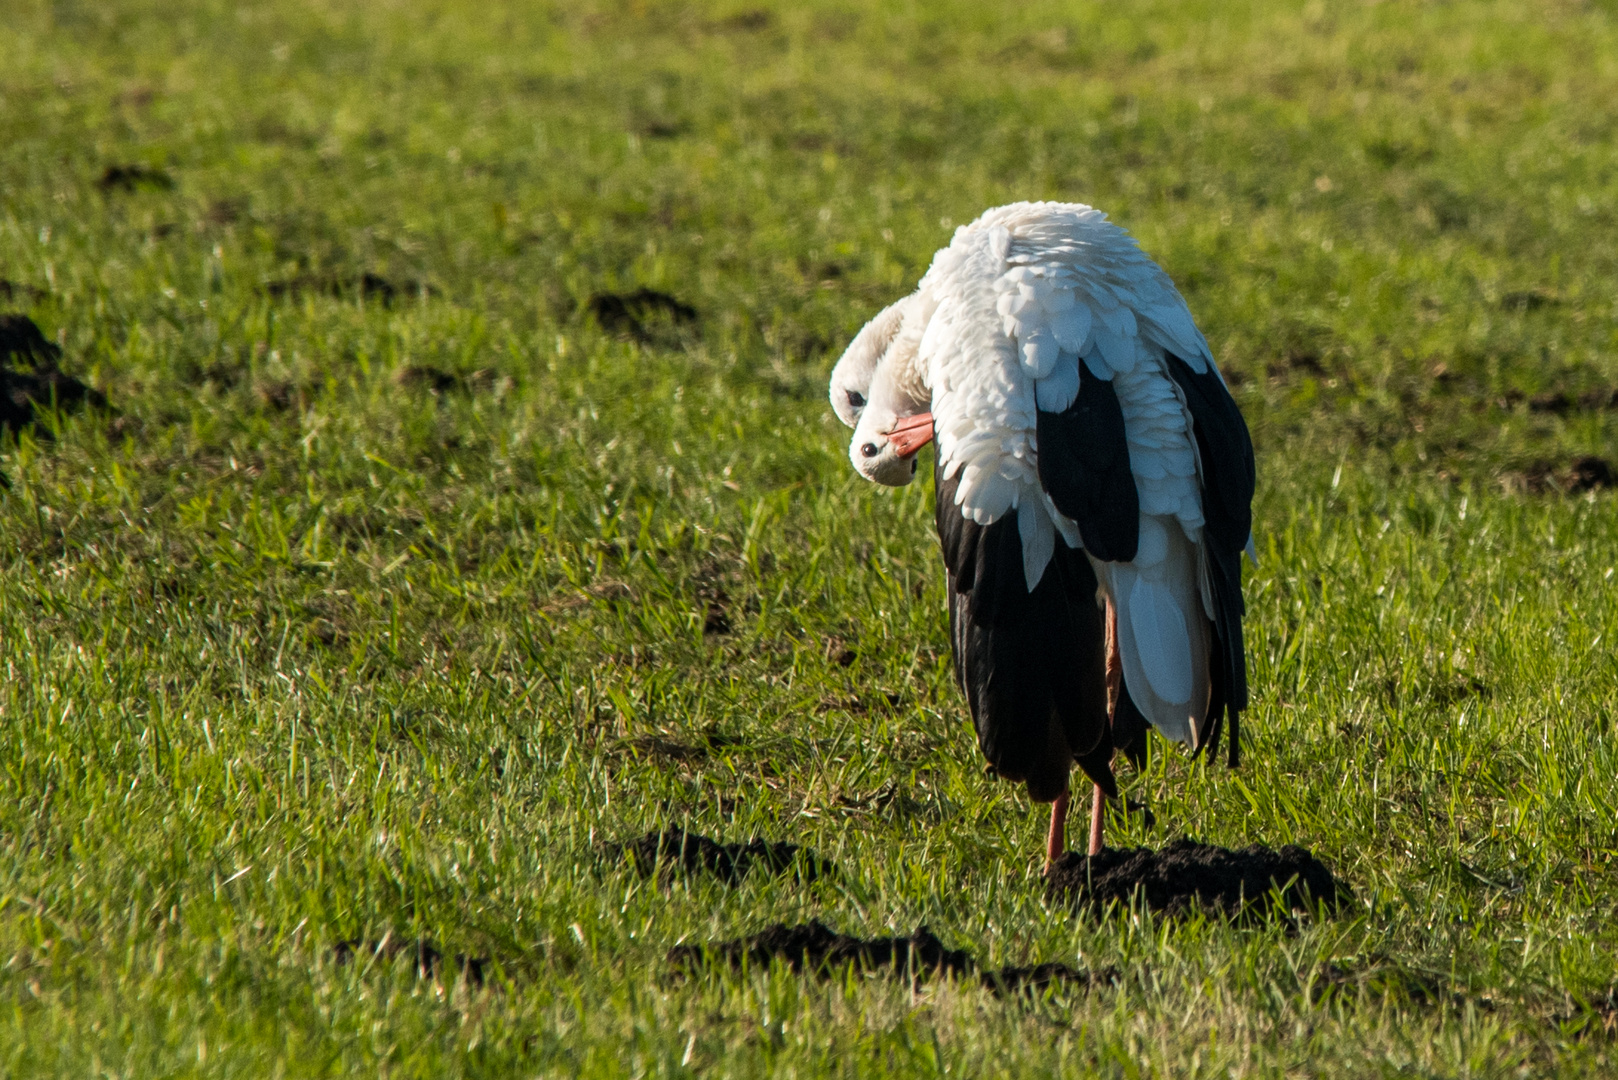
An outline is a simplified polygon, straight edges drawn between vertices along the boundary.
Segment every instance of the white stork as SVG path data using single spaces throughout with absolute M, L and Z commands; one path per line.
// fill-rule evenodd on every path
M 936 437 L 936 522 L 946 568 L 954 666 L 992 772 L 1025 784 L 1033 800 L 1053 802 L 1046 865 L 1064 853 L 1070 769 L 1075 761 L 1094 783 L 1089 854 L 1101 851 L 1104 798 L 1118 794 L 1111 761 L 1115 747 L 1142 763 L 1148 723 L 1169 739 L 1212 754 L 1229 717 L 1229 763 L 1238 763 L 1238 715 L 1247 705 L 1240 556 L 1250 545 L 1255 460 L 1247 428 L 1184 301 L 1167 275 L 1100 211 L 1078 204 L 1022 202 L 989 210 L 940 249 L 915 292 L 878 313 L 854 338 L 831 375 L 832 407 L 855 432 L 849 455 L 858 472 L 877 483 L 899 486 L 912 480 L 919 448 Z

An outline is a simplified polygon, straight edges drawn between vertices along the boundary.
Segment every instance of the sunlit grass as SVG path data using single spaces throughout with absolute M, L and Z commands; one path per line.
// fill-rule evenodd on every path
M 934 5 L 930 7 L 279 3 L 21 3 L 8 12 L 0 52 L 0 308 L 29 314 L 117 413 L 52 418 L 0 451 L 0 970 L 0 1070 L 9 1075 L 1297 1075 L 1599 1075 L 1609 1070 L 1618 822 L 1612 791 L 1618 529 L 1609 492 L 1567 492 L 1576 458 L 1616 455 L 1618 38 L 1609 5 Z M 1040 809 L 984 773 L 951 675 L 928 485 L 888 493 L 857 481 L 823 394 L 829 364 L 866 317 L 913 284 L 955 225 L 1013 198 L 1079 199 L 1108 209 L 1175 276 L 1232 380 L 1259 447 L 1258 564 L 1247 576 L 1252 707 L 1239 773 L 1163 751 L 1128 785 L 1160 823 L 1117 819 L 1115 843 L 1305 844 L 1353 886 L 1347 910 L 1297 927 L 1072 914 L 1040 900 Z M 853 934 L 933 932 L 988 965 L 1056 960 L 1118 975 L 1118 984 L 1003 1000 L 969 983 L 805 978 L 780 968 L 675 978 L 667 948 L 815 918 Z M 760 836 L 809 845 L 839 870 L 807 886 L 785 879 L 643 881 L 601 857 L 600 844 L 675 823 L 728 841 Z M 334 944 L 389 938 L 489 959 L 485 984 L 419 978 L 409 958 L 338 965 Z M 639 338 L 599 327 L 590 297 L 656 288 L 697 309 L 695 323 L 649 316 Z M 102 190 L 107 167 L 137 164 L 169 178 Z M 671 759 L 652 738 L 709 751 Z

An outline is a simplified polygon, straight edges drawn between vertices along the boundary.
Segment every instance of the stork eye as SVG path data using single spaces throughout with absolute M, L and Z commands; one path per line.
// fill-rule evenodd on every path
M 861 446 L 861 454 L 867 458 L 872 458 L 876 456 L 880 453 L 880 449 L 877 444 L 869 442 Z
M 855 391 L 849 390 L 846 395 L 848 402 L 851 407 L 856 409 L 863 408 L 866 403 L 866 398 L 861 394 Z

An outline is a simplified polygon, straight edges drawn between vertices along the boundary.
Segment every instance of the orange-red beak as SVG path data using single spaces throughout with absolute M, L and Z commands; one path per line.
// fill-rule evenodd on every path
M 933 418 L 930 411 L 900 419 L 887 434 L 891 443 L 901 458 L 909 458 L 934 438 Z

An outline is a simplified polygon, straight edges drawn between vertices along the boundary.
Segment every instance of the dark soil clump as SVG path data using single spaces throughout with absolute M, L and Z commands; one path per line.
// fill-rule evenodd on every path
M 60 358 L 61 348 L 47 339 L 32 320 L 23 314 L 0 315 L 0 361 L 16 357 L 31 358 L 36 362 L 53 364 Z
M 863 971 L 888 969 L 896 973 L 908 972 L 918 977 L 934 974 L 968 975 L 976 966 L 966 951 L 948 949 L 924 925 L 907 937 L 858 938 L 834 932 L 818 921 L 795 926 L 776 924 L 755 935 L 733 941 L 712 944 L 677 946 L 669 952 L 669 962 L 682 967 L 696 966 L 708 958 L 719 959 L 738 967 L 745 963 L 765 965 L 777 957 L 796 971 L 827 972 L 849 964 Z
M 761 9 L 751 9 L 720 19 L 715 25 L 722 30 L 746 32 L 762 31 L 771 27 L 774 21 L 774 17 L 771 12 Z
M 1618 474 L 1610 463 L 1600 457 L 1586 456 L 1578 459 L 1572 464 L 1568 481 L 1568 488 L 1573 492 L 1583 492 L 1611 487 L 1618 483 Z
M 390 961 L 402 955 L 413 957 L 419 978 L 436 978 L 447 956 L 429 939 L 401 940 L 384 937 L 380 942 L 374 942 L 352 939 L 337 943 L 332 950 L 333 960 L 341 966 L 359 958 L 360 962 L 373 958 Z M 464 975 L 469 986 L 481 987 L 484 982 L 484 970 L 488 962 L 487 958 L 456 954 L 450 959 L 456 971 Z
M 411 365 L 400 370 L 395 378 L 399 385 L 425 389 L 437 395 L 466 388 L 466 383 L 460 376 L 429 365 Z
M 254 389 L 254 396 L 264 408 L 277 412 L 283 412 L 296 407 L 300 412 L 308 407 L 314 391 L 311 387 L 299 386 L 287 380 L 256 385 Z
M 1117 971 L 1111 968 L 1096 972 L 1087 972 L 1058 961 L 1030 966 L 1008 966 L 995 970 L 982 972 L 981 983 L 987 988 L 1001 994 L 1022 992 L 1034 995 L 1055 983 L 1077 983 L 1087 986 L 1117 983 L 1120 977 Z
M 29 374 L 0 368 L 0 426 L 13 432 L 19 431 L 35 422 L 35 408 L 49 409 L 53 404 L 62 411 L 72 411 L 86 404 L 105 409 L 108 403 L 102 394 L 73 377 L 53 368 L 41 369 Z
M 715 753 L 741 745 L 743 741 L 734 736 L 712 731 L 701 733 L 700 742 L 696 744 L 684 742 L 661 735 L 640 736 L 619 740 L 617 746 L 654 759 L 678 763 L 694 763 L 707 760 Z
M 609 333 L 622 334 L 644 341 L 649 340 L 648 322 L 660 319 L 677 324 L 689 324 L 697 321 L 698 314 L 695 308 L 668 294 L 646 288 L 642 288 L 632 293 L 622 294 L 603 293 L 592 296 L 585 307 L 600 327 Z
M 6 279 L 0 278 L 0 299 L 9 302 L 21 300 L 30 303 L 38 303 L 43 301 L 48 295 L 45 290 Z
M 1564 415 L 1574 407 L 1574 401 L 1565 392 L 1553 391 L 1530 398 L 1528 404 L 1531 412 L 1550 413 L 1556 415 Z
M 498 380 L 491 369 L 478 369 L 468 374 L 458 374 L 428 365 L 411 365 L 400 369 L 394 377 L 397 384 L 408 388 L 423 389 L 435 395 L 441 395 L 452 392 L 470 393 L 487 390 L 495 386 Z
M 623 858 L 642 875 L 657 874 L 666 880 L 676 873 L 708 872 L 727 882 L 735 882 L 754 867 L 762 867 L 774 875 L 794 870 L 802 880 L 811 881 L 827 872 L 831 867 L 811 851 L 790 843 L 773 843 L 756 838 L 745 843 L 720 843 L 702 835 L 673 828 L 654 832 L 628 842 L 606 846 L 610 855 Z
M 176 186 L 173 178 L 162 170 L 139 164 L 108 165 L 97 181 L 98 188 L 104 192 L 120 191 L 132 192 L 139 188 L 158 190 L 171 190 Z
M 1618 987 L 1614 987 L 1601 995 L 1579 1001 L 1567 1010 L 1552 1015 L 1551 1022 L 1579 1039 L 1592 1036 L 1609 1037 L 1618 1032 Z
M 16 433 L 33 424 L 38 410 L 55 407 L 65 412 L 87 405 L 105 409 L 108 403 L 102 394 L 56 367 L 62 351 L 60 347 L 46 339 L 30 318 L 14 314 L 0 316 L 0 362 L 18 360 L 31 365 L 31 371 L 0 366 L 0 428 Z
M 1114 901 L 1129 904 L 1138 894 L 1153 911 L 1174 915 L 1197 909 L 1210 910 L 1229 917 L 1266 914 L 1275 902 L 1274 889 L 1279 889 L 1281 903 L 1287 911 L 1309 910 L 1317 903 L 1333 909 L 1348 897 L 1348 889 L 1309 851 L 1291 844 L 1278 850 L 1256 845 L 1235 851 L 1182 839 L 1167 844 L 1160 852 L 1147 849 L 1106 849 L 1092 858 L 1071 851 L 1053 866 L 1046 881 L 1048 899 L 1098 907 Z
M 732 627 L 727 611 L 719 603 L 710 601 L 705 612 L 703 631 L 704 635 L 723 635 L 731 633 Z
M 1534 462 L 1522 470 L 1504 472 L 1500 478 L 1501 485 L 1509 492 L 1532 494 L 1540 494 L 1559 490 L 1573 495 L 1618 486 L 1618 470 L 1608 460 L 1592 455 L 1577 458 L 1564 468 L 1547 461 Z
M 356 297 L 366 301 L 377 300 L 389 308 L 399 296 L 427 297 L 437 295 L 437 291 L 433 286 L 417 281 L 396 282 L 374 272 L 368 271 L 356 276 L 343 276 L 332 274 L 301 273 L 289 278 L 266 283 L 263 288 L 264 293 L 277 300 L 292 299 L 305 294 L 319 294 L 341 299 Z
M 1534 311 L 1547 307 L 1558 306 L 1564 303 L 1562 297 L 1548 289 L 1537 288 L 1508 292 L 1500 298 L 1499 305 L 1503 310 Z

